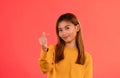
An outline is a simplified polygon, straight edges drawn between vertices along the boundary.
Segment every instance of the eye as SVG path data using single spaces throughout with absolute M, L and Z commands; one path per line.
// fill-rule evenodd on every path
M 61 30 L 63 29 L 58 29 L 59 32 L 63 31 Z
M 67 30 L 71 28 L 67 27 L 65 29 Z

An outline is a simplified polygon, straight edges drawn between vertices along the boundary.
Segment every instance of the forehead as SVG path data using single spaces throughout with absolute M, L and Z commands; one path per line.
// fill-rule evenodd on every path
M 62 21 L 58 24 L 58 28 L 64 28 L 64 27 L 73 25 L 71 22 L 67 21 Z

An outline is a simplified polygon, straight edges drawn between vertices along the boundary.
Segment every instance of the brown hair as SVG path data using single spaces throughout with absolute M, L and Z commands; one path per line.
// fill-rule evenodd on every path
M 58 42 L 56 45 L 55 52 L 55 63 L 57 63 L 62 60 L 64 59 L 64 52 L 63 54 L 65 45 L 64 39 L 63 41 L 59 36 L 58 26 L 61 21 L 68 21 L 75 25 L 76 26 L 77 25 L 81 26 L 80 25 L 75 15 L 71 13 L 64 13 L 66 14 L 62 14 L 58 19 L 56 23 L 56 31 Z M 82 64 L 82 66 L 85 62 L 85 58 L 84 47 L 81 33 L 81 29 L 77 32 L 76 39 L 76 44 L 78 51 L 78 56 L 76 60 L 77 65 L 78 64 Z

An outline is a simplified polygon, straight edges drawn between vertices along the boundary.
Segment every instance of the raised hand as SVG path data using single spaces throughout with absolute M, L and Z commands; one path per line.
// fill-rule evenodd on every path
M 46 51 L 48 47 L 47 39 L 47 35 L 49 34 L 47 34 L 44 32 L 43 32 L 41 37 L 38 39 L 40 44 L 41 45 L 43 50 Z

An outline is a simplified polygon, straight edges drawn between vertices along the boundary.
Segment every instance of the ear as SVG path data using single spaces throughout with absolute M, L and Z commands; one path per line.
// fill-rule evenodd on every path
M 79 24 L 77 25 L 76 26 L 77 33 L 80 29 L 80 25 Z

